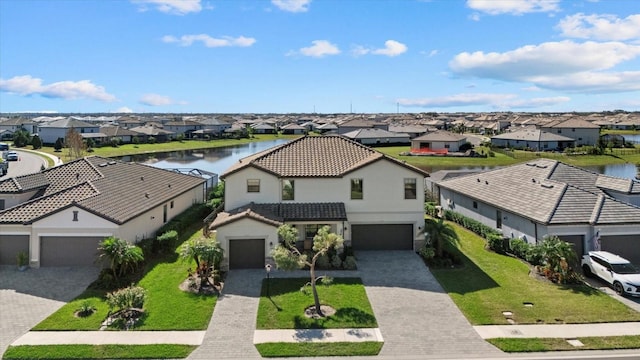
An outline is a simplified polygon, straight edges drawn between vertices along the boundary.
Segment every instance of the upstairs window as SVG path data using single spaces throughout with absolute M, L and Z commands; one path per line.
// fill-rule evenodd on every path
M 404 198 L 407 199 L 416 199 L 417 197 L 417 182 L 415 178 L 408 178 L 404 179 Z
M 363 179 L 351 179 L 351 199 L 363 199 Z
M 256 192 L 260 192 L 260 180 L 258 179 L 248 179 L 247 182 L 247 192 L 252 193 Z
M 294 192 L 295 194 L 294 187 L 294 180 L 283 180 L 282 183 L 282 200 L 294 200 Z

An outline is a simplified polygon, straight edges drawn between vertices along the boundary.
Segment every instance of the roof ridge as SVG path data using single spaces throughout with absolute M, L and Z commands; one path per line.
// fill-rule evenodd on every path
M 597 194 L 598 198 L 595 205 L 590 218 L 589 221 L 590 224 L 596 224 L 599 218 L 602 208 L 604 204 L 605 196 L 604 194 Z
M 54 196 L 60 195 L 62 193 L 73 190 L 81 186 L 86 185 L 90 186 L 92 189 L 98 191 L 88 181 L 84 181 L 73 185 L 59 190 L 59 191 L 46 195 L 31 199 L 27 201 L 18 204 L 12 207 L 0 211 L 0 215 L 1 214 L 9 210 L 19 209 L 20 208 L 43 200 L 48 199 Z M 75 198 L 72 203 L 76 201 Z
M 549 223 L 557 211 L 560 204 L 567 191 L 569 188 L 569 184 L 560 182 L 556 182 L 562 185 L 563 187 L 561 194 L 558 196 L 552 209 L 547 217 L 544 221 L 545 224 L 549 224 Z M 545 180 L 548 181 L 552 181 L 553 183 L 553 180 Z

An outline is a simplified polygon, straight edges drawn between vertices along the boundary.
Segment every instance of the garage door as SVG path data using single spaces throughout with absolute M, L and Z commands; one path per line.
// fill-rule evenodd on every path
M 77 237 L 55 236 L 45 236 L 41 238 L 41 253 L 40 260 L 41 266 L 99 266 L 95 262 L 97 255 L 97 249 L 99 244 L 105 237 Z
M 584 253 L 584 235 L 561 235 L 563 236 L 558 236 L 559 239 L 563 241 L 567 242 L 573 245 L 574 251 L 576 252 L 577 262 L 579 263 L 581 258 Z
M 260 268 L 264 268 L 265 264 L 265 239 L 236 239 L 229 241 L 229 269 L 239 269 Z
M 29 253 L 29 235 L 0 235 L 0 265 L 17 265 L 17 254 L 23 251 Z
M 631 262 L 640 266 L 640 236 L 636 235 L 621 235 L 617 236 L 601 236 L 601 249 L 618 255 L 629 260 Z
M 371 224 L 369 225 L 351 225 L 352 237 L 352 245 L 354 250 L 413 250 L 413 224 Z

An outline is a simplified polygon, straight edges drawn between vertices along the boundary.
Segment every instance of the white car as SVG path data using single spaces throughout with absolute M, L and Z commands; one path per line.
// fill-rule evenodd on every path
M 584 255 L 582 261 L 582 269 L 585 276 L 590 277 L 595 275 L 610 284 L 619 295 L 625 295 L 640 296 L 640 270 L 627 260 L 617 255 L 604 251 L 590 251 L 588 255 Z
M 17 152 L 13 151 L 10 151 L 6 153 L 6 160 L 9 161 L 17 161 L 19 160 L 19 156 Z

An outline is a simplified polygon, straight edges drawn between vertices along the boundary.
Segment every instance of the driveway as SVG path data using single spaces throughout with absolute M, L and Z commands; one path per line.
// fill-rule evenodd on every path
M 81 293 L 98 276 L 99 268 L 71 268 L 67 267 L 30 269 L 23 272 L 17 271 L 15 266 L 0 266 L 0 354 L 4 353 L 10 344 L 52 313 L 56 311 L 63 305 Z
M 593 277 L 591 278 L 585 278 L 585 282 L 590 286 L 594 288 L 598 289 L 602 291 L 636 311 L 640 312 L 640 297 L 636 297 L 622 296 L 618 295 L 606 282 L 598 278 Z
M 326 272 L 331 276 L 361 277 L 378 322 L 385 343 L 377 359 L 422 358 L 441 358 L 503 357 L 503 353 L 481 339 L 449 297 L 443 290 L 417 255 L 410 251 L 384 252 L 358 252 L 358 271 Z M 260 284 L 265 275 L 264 270 L 231 270 L 228 275 L 223 293 L 216 305 L 203 345 L 190 355 L 189 359 L 236 359 L 261 358 L 252 343 L 258 306 Z M 286 272 L 274 271 L 272 277 L 308 277 L 307 271 Z

